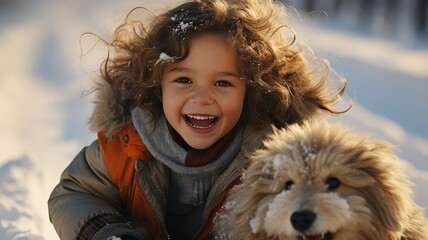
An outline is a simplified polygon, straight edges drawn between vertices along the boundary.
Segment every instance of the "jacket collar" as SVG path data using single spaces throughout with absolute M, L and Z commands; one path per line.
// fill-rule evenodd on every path
M 101 82 L 97 82 L 95 87 L 93 91 L 96 93 L 95 97 L 93 101 L 94 105 L 94 109 L 89 119 L 88 124 L 91 131 L 98 132 L 103 132 L 107 138 L 111 138 L 115 134 L 119 132 L 121 128 L 131 123 L 131 112 L 127 103 L 123 99 L 122 95 L 117 91 L 116 92 L 109 83 L 103 81 Z

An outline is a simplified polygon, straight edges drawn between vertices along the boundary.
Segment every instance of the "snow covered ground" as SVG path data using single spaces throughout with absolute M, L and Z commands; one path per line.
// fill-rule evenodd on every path
M 47 214 L 47 199 L 52 189 L 58 181 L 61 172 L 82 147 L 90 143 L 96 137 L 86 129 L 86 122 L 91 110 L 90 97 L 85 94 L 98 67 L 94 62 L 98 56 L 89 56 L 83 59 L 81 65 L 79 39 L 81 33 L 91 31 L 107 38 L 111 32 L 123 19 L 128 11 L 142 2 L 136 0 L 122 1 L 106 0 L 78 1 L 20 0 L 0 3 L 0 239 L 58 240 Z M 361 32 L 352 32 L 342 27 L 309 22 L 296 26 L 298 34 L 302 34 L 316 52 L 329 58 L 333 67 L 341 74 L 348 78 L 348 96 L 354 100 L 354 107 L 350 112 L 335 120 L 353 126 L 357 131 L 371 132 L 374 137 L 385 139 L 397 145 L 397 152 L 408 165 L 408 172 L 415 184 L 416 202 L 428 209 L 428 113 L 426 109 L 428 82 L 428 44 L 405 44 L 398 40 L 390 40 Z M 153 5 L 159 1 L 150 1 L 148 5 Z

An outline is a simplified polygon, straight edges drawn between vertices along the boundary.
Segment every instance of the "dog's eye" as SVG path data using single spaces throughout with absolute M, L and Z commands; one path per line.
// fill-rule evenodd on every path
M 328 186 L 328 190 L 333 190 L 338 188 L 341 184 L 341 183 L 337 178 L 331 177 L 327 179 L 326 183 Z
M 283 188 L 287 191 L 290 190 L 292 186 L 294 183 L 294 182 L 290 180 L 285 183 L 285 188 Z

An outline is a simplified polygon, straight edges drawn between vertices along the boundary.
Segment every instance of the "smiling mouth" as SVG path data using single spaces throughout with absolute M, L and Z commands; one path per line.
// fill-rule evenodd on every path
M 201 115 L 185 114 L 184 117 L 186 121 L 191 127 L 199 129 L 206 129 L 210 128 L 215 125 L 217 121 L 217 117 L 209 115 Z
M 333 234 L 329 232 L 328 232 L 324 234 L 305 235 L 299 236 L 298 239 L 301 240 L 332 240 L 333 238 Z

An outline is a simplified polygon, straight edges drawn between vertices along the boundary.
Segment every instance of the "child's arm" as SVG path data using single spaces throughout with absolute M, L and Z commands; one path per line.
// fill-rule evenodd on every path
M 60 182 L 53 191 L 48 202 L 50 218 L 57 232 L 61 239 L 91 239 L 94 235 L 103 236 L 110 234 L 117 236 L 127 234 L 132 236 L 135 231 L 126 219 L 124 215 L 126 211 L 121 201 L 117 186 L 113 182 L 110 177 L 107 170 L 97 140 L 94 143 L 80 152 L 62 174 Z M 135 236 L 144 236 L 139 234 L 145 233 L 137 231 Z

